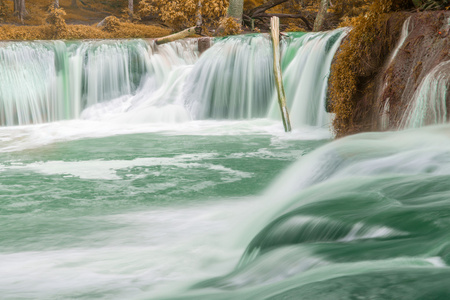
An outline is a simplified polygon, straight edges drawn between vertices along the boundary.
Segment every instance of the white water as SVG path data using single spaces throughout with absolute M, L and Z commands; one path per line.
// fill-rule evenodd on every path
M 288 135 L 285 134 L 282 124 L 277 121 L 266 119 L 253 119 L 255 120 L 237 121 L 195 121 L 183 124 L 183 127 L 175 123 L 126 124 L 83 120 L 75 120 L 56 122 L 45 124 L 7 127 L 2 127 L 0 131 L 0 152 L 7 152 L 18 151 L 37 148 L 54 143 L 77 140 L 87 138 L 97 138 L 121 135 L 141 133 L 157 133 L 170 136 L 177 135 L 216 136 L 255 134 L 258 135 L 269 135 L 273 136 L 273 143 L 282 145 L 284 141 L 295 140 L 310 140 L 327 139 L 331 138 L 331 133 L 328 129 L 314 128 L 302 128 L 296 129 Z
M 331 120 L 331 114 L 326 112 L 327 98 L 328 79 L 334 54 L 338 49 L 342 40 L 345 36 L 346 30 L 334 31 L 327 34 L 319 33 L 305 35 L 292 41 L 288 44 L 284 44 L 284 52 L 285 56 L 283 59 L 284 70 L 283 75 L 284 86 L 289 109 L 291 122 L 294 127 L 314 126 L 319 127 L 328 128 Z M 274 118 L 280 115 L 275 93 L 273 94 L 269 112 L 269 116 Z M 288 54 L 295 53 L 292 57 Z
M 447 103 L 450 99 L 450 95 L 448 91 L 450 88 L 450 61 L 443 61 L 429 72 L 420 83 L 411 99 L 404 99 L 407 103 L 407 107 L 397 128 L 401 129 L 416 128 L 431 125 L 446 123 L 448 119 L 447 114 Z M 415 27 L 411 22 L 411 16 L 403 23 L 402 33 L 395 49 L 390 56 L 386 66 L 386 70 L 391 66 L 412 30 L 410 27 Z M 388 97 L 384 103 L 381 118 L 381 128 L 385 129 L 389 128 L 390 99 Z M 412 88 L 413 81 L 408 79 L 405 91 L 409 88 Z M 389 82 L 385 82 L 380 94 L 382 95 Z
M 11 205 L 38 208 L 25 215 L 20 213 L 5 222 L 4 233 L 12 226 L 20 233 L 35 230 L 38 238 L 10 238 L 16 244 L 3 246 L 14 251 L 1 252 L 0 284 L 3 295 L 19 298 L 87 298 L 120 299 L 159 298 L 160 293 L 175 296 L 189 294 L 189 284 L 231 272 L 249 241 L 274 218 L 296 207 L 349 195 L 365 183 L 370 184 L 377 178 L 390 180 L 400 176 L 434 176 L 450 174 L 448 126 L 396 133 L 360 135 L 339 140 L 315 151 L 290 168 L 275 181 L 261 199 L 216 199 L 212 202 L 186 207 L 182 205 L 123 212 L 120 207 L 113 214 L 95 215 L 74 214 L 61 217 L 62 197 L 55 210 L 41 215 L 38 198 L 22 202 L 13 200 Z M 86 199 L 67 205 L 67 212 L 77 211 L 77 205 L 90 204 L 89 211 L 97 211 L 103 199 L 98 193 L 101 185 L 119 191 L 131 183 L 119 178 L 118 170 L 127 170 L 131 180 L 148 173 L 132 175 L 131 169 L 138 167 L 165 166 L 171 170 L 188 168 L 192 175 L 205 168 L 210 176 L 220 175 L 220 181 L 237 182 L 250 177 L 252 173 L 209 161 L 217 157 L 217 153 L 205 152 L 201 144 L 195 154 L 178 155 L 185 144 L 198 142 L 181 135 L 250 135 L 245 138 L 261 135 L 271 135 L 271 151 L 261 148 L 253 152 L 227 152 L 233 143 L 221 145 L 222 159 L 254 157 L 269 161 L 283 150 L 282 144 L 292 139 L 327 137 L 329 132 L 321 127 L 327 122 L 322 91 L 325 83 L 326 68 L 315 73 L 316 89 L 309 91 L 304 99 L 319 99 L 316 120 L 296 118 L 299 124 L 316 125 L 318 129 L 298 128 L 290 136 L 284 135 L 280 122 L 264 119 L 241 121 L 194 121 L 181 125 L 173 123 L 192 119 L 192 107 L 185 106 L 183 83 L 193 69 L 196 55 L 182 56 L 172 44 L 164 48 L 147 48 L 146 72 L 138 87 L 129 80 L 118 90 L 118 98 L 90 105 L 82 114 L 86 120 L 74 120 L 35 125 L 6 127 L 0 128 L 0 152 L 34 149 L 10 156 L 24 160 L 42 153 L 65 156 L 59 145 L 41 150 L 39 146 L 66 141 L 140 132 L 157 132 L 164 135 L 180 135 L 173 138 L 179 147 L 167 149 L 171 157 L 152 157 L 152 148 L 146 148 L 145 157 L 117 159 L 56 159 L 44 161 L 8 161 L 0 166 L 2 172 L 27 174 L 32 172 L 43 176 L 43 189 L 51 176 L 60 183 L 67 180 L 86 179 L 96 185 Z M 273 284 L 280 283 L 279 291 L 298 285 L 371 270 L 379 271 L 404 266 L 446 267 L 446 263 L 434 251 L 418 257 L 394 256 L 377 260 L 369 256 L 367 261 L 350 261 L 336 262 L 305 247 L 287 246 L 269 252 L 232 278 L 230 286 L 244 287 L 266 284 L 262 297 L 250 296 L 246 298 L 259 299 L 271 295 Z M 360 240 L 402 236 L 408 233 L 382 223 L 374 225 L 358 220 L 338 243 L 356 243 Z M 312 232 L 321 224 L 339 227 L 330 213 L 323 216 L 302 216 L 289 220 L 278 234 L 306 225 Z M 326 35 L 305 36 L 305 46 L 314 42 L 309 60 L 298 59 L 299 65 L 313 61 L 315 66 L 321 62 L 321 50 L 327 50 Z M 147 193 L 169 188 L 203 190 L 208 181 L 203 180 L 195 184 L 180 187 L 170 182 L 154 183 L 141 187 Z M 286 80 L 295 82 L 297 54 L 290 56 L 285 48 L 284 64 Z M 302 90 L 312 84 L 307 79 L 305 84 L 290 87 L 292 93 L 303 96 Z M 103 83 L 102 76 L 95 75 L 92 80 L 100 86 L 114 84 L 114 76 Z M 74 231 L 46 232 L 45 229 L 68 225 Z M 96 153 L 116 154 L 121 146 L 119 141 L 117 148 L 97 149 Z M 300 156 L 304 149 L 282 154 L 291 158 Z M 363 190 L 358 196 L 362 203 L 371 191 Z M 130 69 L 118 67 L 114 72 L 125 75 Z M 242 223 L 252 217 L 256 219 L 247 229 Z M 253 116 L 239 114 L 244 111 L 236 107 L 236 118 Z M 25 182 L 19 198 L 28 197 Z M 122 123 L 152 122 L 160 123 L 138 125 Z M 38 231 L 32 225 L 48 224 Z M 135 197 L 132 193 L 126 207 L 133 203 Z M 240 232 L 244 229 L 246 237 L 239 240 Z M 227 294 L 223 298 L 245 298 Z M 292 103 L 293 107 L 303 107 L 306 103 L 297 106 L 296 99 Z M 18 250 L 23 244 L 31 250 Z M 99 63 L 96 68 L 100 65 L 111 67 L 110 63 Z M 124 50 L 113 47 L 114 54 Z M 78 99 L 89 99 L 86 93 Z M 403 206 L 393 201 L 392 207 Z M 370 214 L 372 210 L 368 207 L 364 213 Z M 228 103 L 239 103 L 230 98 Z M 292 76 L 286 71 L 291 67 Z M 171 53 L 162 54 L 163 49 Z
M 273 86 L 271 41 L 267 35 L 230 37 L 218 41 L 199 58 L 195 40 L 183 41 L 157 46 L 144 40 L 92 42 L 6 42 L 0 44 L 0 124 L 8 126 L 43 123 L 76 118 L 125 124 L 134 123 L 178 123 L 202 119 L 246 119 L 268 117 L 279 118 Z M 326 127 L 330 116 L 325 112 L 327 82 L 331 61 L 344 35 L 342 29 L 328 33 L 290 35 L 283 43 L 283 67 L 285 75 L 286 91 L 292 111 L 294 125 L 305 126 Z
M 139 90 L 150 93 L 160 89 L 170 76 L 172 69 L 194 63 L 199 54 L 193 41 L 176 42 L 156 48 L 153 43 L 142 40 L 123 41 L 51 42 L 4 42 L 0 44 L 0 125 L 20 125 L 51 122 L 59 120 L 78 118 L 84 109 L 103 103 L 120 99 L 128 99 Z M 142 97 L 137 97 L 133 102 L 139 102 Z
M 409 103 L 401 122 L 400 128 L 413 128 L 422 127 L 428 125 L 446 123 L 448 119 L 447 114 L 447 103 L 450 99 L 450 61 L 445 61 L 438 65 L 427 74 L 420 84 L 413 97 Z
M 305 158 L 299 160 L 284 172 L 269 188 L 266 193 L 265 212 L 258 215 L 244 232 L 243 241 L 257 234 L 253 229 L 262 227 L 275 217 L 293 208 L 312 203 L 320 198 L 332 198 L 336 196 L 335 188 L 345 195 L 344 186 L 351 190 L 355 186 L 361 185 L 372 177 L 381 176 L 389 176 L 393 179 L 402 175 L 416 176 L 425 174 L 450 175 L 450 162 L 448 158 L 450 151 L 450 137 L 448 124 L 439 126 L 431 126 L 417 130 L 408 130 L 401 132 L 390 132 L 383 135 L 376 133 L 367 133 L 346 137 L 318 149 Z
M 103 216 L 79 216 L 76 220 L 69 217 L 65 220 L 75 226 L 82 224 L 79 228 L 90 226 L 109 224 L 108 235 L 101 231 L 90 232 L 83 237 L 80 244 L 85 246 L 42 249 L 35 251 L 20 251 L 13 253 L 1 252 L 0 284 L 3 296 L 9 299 L 56 299 L 77 297 L 87 299 L 97 296 L 101 299 L 156 299 L 155 295 L 160 291 L 173 291 L 180 288 L 179 282 L 194 282 L 203 278 L 217 274 L 224 270 L 230 271 L 243 250 L 229 247 L 224 239 L 230 229 L 235 227 L 235 222 L 249 212 L 254 203 L 251 198 L 235 201 L 233 206 L 226 202 L 187 207 L 155 208 L 142 212 L 137 211 Z M 43 236 L 42 242 L 45 246 L 46 240 L 51 237 Z M 96 240 L 99 246 L 91 245 Z
M 401 35 L 399 40 L 395 49 L 390 56 L 388 63 L 388 67 L 389 67 L 396 57 L 399 51 L 404 44 L 411 31 L 410 28 L 411 23 L 411 19 L 412 17 L 411 16 L 407 18 L 402 27 Z

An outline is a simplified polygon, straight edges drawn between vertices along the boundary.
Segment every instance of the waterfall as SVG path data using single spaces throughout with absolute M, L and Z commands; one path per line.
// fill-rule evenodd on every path
M 233 292 L 246 290 L 249 294 L 238 294 L 243 299 L 280 299 L 276 295 L 282 291 L 289 295 L 285 299 L 294 299 L 310 291 L 309 282 L 324 281 L 327 277 L 354 275 L 373 267 L 375 271 L 406 268 L 411 273 L 419 266 L 448 266 L 448 240 L 436 235 L 430 235 L 430 231 L 446 231 L 446 227 L 437 221 L 447 208 L 448 182 L 450 175 L 450 147 L 449 124 L 402 132 L 376 133 L 366 133 L 349 136 L 332 142 L 304 156 L 283 173 L 264 194 L 265 202 L 261 211 L 245 229 L 250 238 L 245 251 L 235 269 L 223 276 L 205 280 L 194 285 L 192 290 L 201 292 L 212 291 Z M 441 255 L 446 261 L 442 264 L 438 263 L 428 258 Z M 323 299 L 324 289 L 318 288 L 318 295 L 307 299 Z M 209 295 L 201 299 L 210 299 L 215 297 Z M 433 217 L 429 218 L 430 210 L 434 212 Z M 328 290 L 335 291 L 335 285 Z M 296 289 L 303 286 L 304 290 Z
M 181 122 L 199 119 L 226 119 L 279 118 L 273 75 L 273 61 L 270 38 L 266 33 L 214 39 L 213 46 L 200 56 L 196 39 L 179 41 L 159 46 L 148 40 L 68 41 L 0 42 L 0 126 L 6 126 L 33 124 L 78 118 L 132 123 L 165 122 Z M 284 37 L 282 43 L 282 65 L 288 102 L 294 125 L 323 127 L 328 124 L 329 114 L 325 111 L 327 84 L 331 61 L 346 30 L 341 29 L 323 33 L 291 33 Z
M 401 122 L 400 128 L 415 128 L 427 125 L 446 123 L 448 118 L 447 115 L 447 103 L 450 99 L 450 95 L 449 91 L 450 87 L 450 61 L 445 61 L 436 66 L 422 81 L 409 104 Z
M 396 57 L 400 49 L 404 44 L 406 40 L 410 33 L 410 30 L 411 16 L 406 19 L 406 20 L 403 24 L 401 34 L 399 41 L 398 41 L 395 49 L 390 56 L 388 63 L 388 67 Z
M 66 114 L 65 100 L 67 95 L 64 92 L 64 60 L 60 54 L 65 52 L 65 44 L 61 42 L 24 42 L 20 43 L 0 43 L 0 125 L 9 125 L 48 122 L 72 117 Z
M 187 88 L 187 104 L 195 118 L 209 118 L 220 119 L 229 118 L 238 119 L 260 117 L 265 117 L 267 113 L 267 107 L 274 90 L 273 65 L 272 47 L 269 37 L 265 35 L 241 36 L 231 37 L 219 40 L 216 44 L 203 55 L 195 66 L 186 84 Z
M 297 38 L 293 36 L 284 44 L 284 48 L 282 61 L 283 69 L 283 78 L 287 101 L 290 112 L 292 125 L 295 127 L 307 126 L 328 127 L 330 122 L 330 114 L 326 113 L 328 80 L 333 57 L 346 33 L 347 29 L 342 29 L 329 32 L 308 34 Z M 280 114 L 277 106 L 276 95 L 273 95 L 272 103 L 269 112 L 269 116 L 279 118 Z
M 139 40 L 64 42 L 60 41 L 18 42 L 0 42 L 0 125 L 22 125 L 49 122 L 60 120 L 78 118 L 84 109 L 113 100 L 134 95 L 145 86 L 153 91 L 161 87 L 174 66 L 191 64 L 197 60 L 198 54 L 193 41 L 183 41 L 157 47 L 150 41 Z

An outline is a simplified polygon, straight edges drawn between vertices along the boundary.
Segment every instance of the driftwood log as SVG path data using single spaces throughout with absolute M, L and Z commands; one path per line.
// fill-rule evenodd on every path
M 181 39 L 194 36 L 197 35 L 201 35 L 201 27 L 197 26 L 196 26 L 184 30 L 180 32 L 164 37 L 159 38 L 155 40 L 155 44 L 159 45 L 175 41 Z
M 286 98 L 284 89 L 283 85 L 281 68 L 280 63 L 281 58 L 280 53 L 279 38 L 280 34 L 279 27 L 279 17 L 271 17 L 271 35 L 273 47 L 273 65 L 276 87 L 277 88 L 278 100 L 285 132 L 291 132 L 291 127 L 289 115 L 286 103 Z

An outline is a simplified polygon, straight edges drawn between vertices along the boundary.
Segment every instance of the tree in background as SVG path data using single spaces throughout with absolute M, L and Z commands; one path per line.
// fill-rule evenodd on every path
M 72 0 L 71 3 L 71 7 L 73 8 L 77 8 L 78 7 L 77 2 L 77 0 Z
M 128 12 L 131 19 L 134 13 L 134 5 L 133 0 L 128 0 Z
M 238 23 L 242 22 L 243 13 L 244 5 L 244 0 L 230 0 L 229 2 L 229 6 L 227 12 L 227 16 L 230 17 L 234 18 Z
M 50 5 L 49 8 L 47 15 L 46 22 L 50 25 L 51 37 L 55 39 L 59 39 L 64 38 L 67 31 L 67 25 L 64 19 L 64 17 L 66 14 L 64 10 L 62 8 L 56 7 L 56 2 L 55 0 L 54 5 Z
M 0 21 L 3 21 L 8 15 L 8 7 L 5 0 L 0 0 Z
M 320 0 L 320 5 L 319 10 L 315 19 L 313 30 L 313 31 L 317 32 L 322 30 L 325 19 L 327 12 L 329 4 L 329 0 Z
M 196 21 L 198 18 L 198 13 L 199 5 L 198 0 L 141 0 L 139 4 L 139 14 L 143 17 L 153 14 L 157 14 L 164 23 L 177 30 L 196 26 Z M 201 4 L 201 13 L 203 26 L 208 27 L 217 27 L 220 18 L 226 15 L 228 6 L 228 0 L 204 0 Z
M 16 14 L 21 21 L 22 23 L 24 18 L 27 14 L 27 13 L 25 5 L 25 0 L 14 0 L 14 14 Z

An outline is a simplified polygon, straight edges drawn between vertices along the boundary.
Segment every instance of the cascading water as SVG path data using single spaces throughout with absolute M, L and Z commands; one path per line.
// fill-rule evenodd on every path
M 231 37 L 220 40 L 202 56 L 192 71 L 186 84 L 187 95 L 186 103 L 194 117 L 198 119 L 210 118 L 215 119 L 240 119 L 260 117 L 265 117 L 267 113 L 267 108 L 274 90 L 273 66 L 273 59 L 270 40 L 267 35 L 258 35 L 254 36 Z
M 125 96 L 130 97 L 139 89 L 145 86 L 152 91 L 162 86 L 172 68 L 181 64 L 193 63 L 197 58 L 198 54 L 192 41 L 176 42 L 169 46 L 162 46 L 157 49 L 153 43 L 142 40 L 125 41 L 51 42 L 5 42 L 0 44 L 0 125 L 20 125 L 49 122 L 60 120 L 78 118 L 85 108 Z
M 76 118 L 80 119 L 27 126 L 0 126 L 0 297 L 8 299 L 345 299 L 447 299 L 450 294 L 448 279 L 450 275 L 450 203 L 450 150 L 449 125 L 395 132 L 354 135 L 331 142 L 320 130 L 298 130 L 286 135 L 278 121 L 267 119 L 237 121 L 233 120 L 278 115 L 272 84 L 270 53 L 263 47 L 271 45 L 266 35 L 216 39 L 215 45 L 200 57 L 194 40 L 158 46 L 144 41 L 2 43 L 0 49 L 0 125 L 39 123 Z M 284 40 L 282 65 L 291 113 L 299 126 L 326 126 L 325 91 L 330 62 L 345 29 L 328 33 L 292 34 Z M 450 66 L 441 64 L 419 90 L 436 102 L 414 98 L 412 119 L 422 120 L 432 112 L 441 120 L 446 78 L 442 73 Z M 180 124 L 169 124 L 195 119 L 209 119 Z M 232 81 L 235 76 L 250 83 Z M 219 122 L 211 118 L 234 119 Z
M 0 125 L 10 125 L 49 122 L 75 116 L 68 114 L 66 105 L 67 95 L 64 90 L 66 83 L 64 76 L 64 59 L 61 60 L 61 56 L 64 56 L 65 46 L 64 42 L 54 42 L 0 43 Z
M 114 121 L 126 123 L 165 122 L 180 122 L 196 119 L 245 119 L 269 117 L 279 118 L 279 114 L 274 89 L 272 53 L 269 35 L 259 34 L 216 39 L 213 46 L 199 58 L 195 40 L 178 42 L 157 46 L 152 41 L 136 40 L 127 41 L 51 42 L 2 43 L 0 48 L 1 80 L 0 87 L 0 125 L 20 125 L 78 118 Z M 282 62 L 287 95 L 294 125 L 323 127 L 327 125 L 329 117 L 325 110 L 328 75 L 332 59 L 346 30 L 337 30 L 327 33 L 305 34 L 289 34 L 283 41 Z
M 363 299 L 386 293 L 394 298 L 413 299 L 430 298 L 426 296 L 413 297 L 420 291 L 433 298 L 441 298 L 449 292 L 445 280 L 439 279 L 449 273 L 449 241 L 447 237 L 449 206 L 447 198 L 450 191 L 447 182 L 450 176 L 450 152 L 449 125 L 438 127 L 430 127 L 419 130 L 387 133 L 371 133 L 352 136 L 331 143 L 302 158 L 282 175 L 265 194 L 267 201 L 264 209 L 245 231 L 250 232 L 259 227 L 235 269 L 227 275 L 206 280 L 192 286 L 190 299 L 210 299 L 216 297 L 247 299 L 296 299 L 300 294 L 302 299 L 350 299 L 353 294 Z M 430 287 L 430 281 L 422 282 L 429 276 L 434 278 L 435 284 Z M 389 285 L 402 286 L 401 292 L 391 289 Z
M 332 59 L 340 44 L 341 40 L 345 37 L 346 29 L 342 29 L 326 33 L 307 34 L 297 38 L 291 37 L 290 41 L 284 43 L 284 55 L 282 59 L 282 64 L 284 68 L 283 76 L 284 86 L 292 123 L 294 127 L 308 126 L 323 127 L 328 128 L 330 121 L 330 114 L 326 113 L 328 79 L 330 71 Z M 273 94 L 269 116 L 274 117 L 279 116 L 276 98 Z
M 367 83 L 367 91 L 372 90 L 364 95 L 359 110 L 365 110 L 367 99 L 372 98 L 370 94 L 374 93 L 373 99 L 374 103 L 372 112 L 361 118 L 361 123 L 366 122 L 365 126 L 374 130 L 392 130 L 405 129 L 445 123 L 448 119 L 448 96 L 450 70 L 448 66 L 449 59 L 447 55 L 450 27 L 447 18 L 435 19 L 436 22 L 424 23 L 419 14 L 412 14 L 404 21 L 400 37 L 394 50 L 387 59 L 381 72 Z
M 446 123 L 448 120 L 447 114 L 448 104 L 450 100 L 450 60 L 439 64 L 426 76 L 420 84 L 412 99 L 409 103 L 401 122 L 400 128 L 415 128 L 429 125 Z

